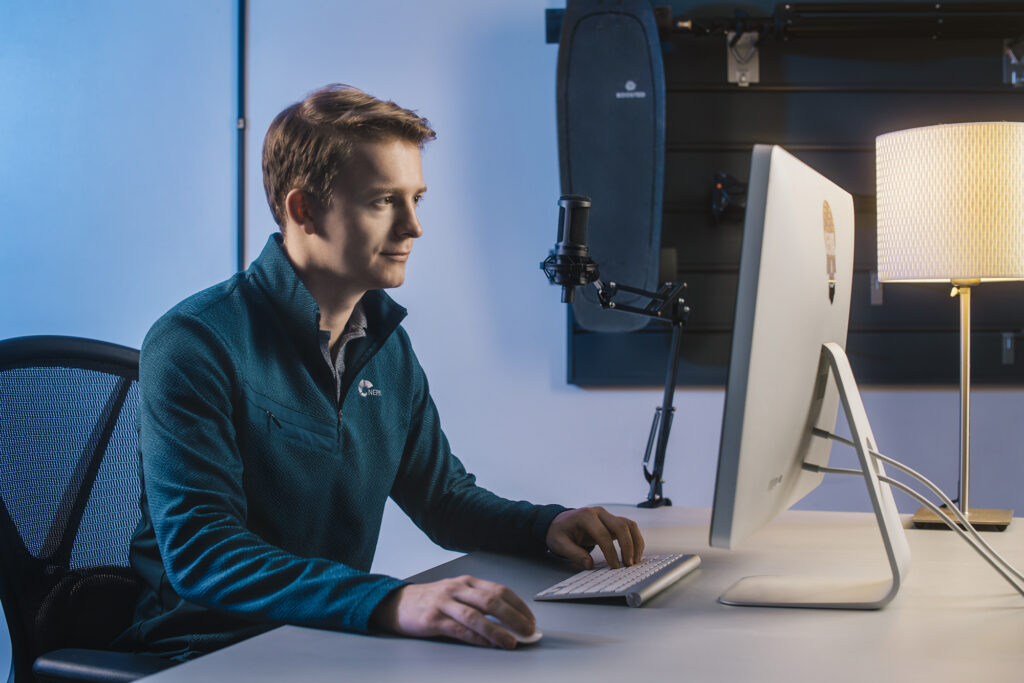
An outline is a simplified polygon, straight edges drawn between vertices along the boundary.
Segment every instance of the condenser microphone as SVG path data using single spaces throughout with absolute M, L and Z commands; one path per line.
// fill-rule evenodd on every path
M 592 283 L 599 278 L 598 266 L 590 257 L 587 242 L 587 224 L 591 202 L 589 197 L 578 195 L 562 195 L 559 200 L 559 209 L 558 241 L 549 255 L 540 265 L 550 283 L 562 286 L 562 303 L 570 303 L 574 302 L 574 288 Z

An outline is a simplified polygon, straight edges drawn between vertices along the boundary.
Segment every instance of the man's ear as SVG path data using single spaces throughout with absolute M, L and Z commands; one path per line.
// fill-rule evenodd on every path
M 313 202 L 307 194 L 298 188 L 293 188 L 287 194 L 284 201 L 284 208 L 288 222 L 299 227 L 307 234 L 312 234 L 316 233 L 315 216 L 313 209 Z

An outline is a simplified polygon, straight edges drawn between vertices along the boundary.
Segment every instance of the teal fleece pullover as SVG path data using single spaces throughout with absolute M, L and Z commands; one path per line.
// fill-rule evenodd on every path
M 140 366 L 140 448 L 143 478 L 142 519 L 133 539 L 130 560 L 144 582 L 133 626 L 118 639 L 121 646 L 183 659 L 218 648 L 280 624 L 365 632 L 375 607 L 403 581 L 369 573 L 387 497 L 391 497 L 433 541 L 449 549 L 543 554 L 547 527 L 563 507 L 508 501 L 478 486 L 449 448 L 423 372 L 400 323 L 406 312 L 381 291 L 369 291 L 362 300 L 368 334 L 347 344 L 339 405 L 335 376 L 322 355 L 319 338 L 319 309 L 284 254 L 279 235 L 273 235 L 250 269 L 183 301 L 155 323 L 143 343 Z

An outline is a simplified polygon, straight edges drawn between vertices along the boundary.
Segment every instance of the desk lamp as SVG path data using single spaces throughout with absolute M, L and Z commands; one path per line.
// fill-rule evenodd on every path
M 961 456 L 959 507 L 975 528 L 1004 529 L 1012 518 L 1012 511 L 969 508 L 970 386 L 970 303 L 972 287 L 986 281 L 1024 280 L 1024 122 L 989 122 L 936 125 L 887 133 L 876 137 L 877 223 L 878 278 L 880 282 L 941 282 L 953 284 L 951 296 L 960 296 L 961 354 L 960 358 Z M 923 508 L 913 519 L 920 526 L 934 526 L 942 521 Z

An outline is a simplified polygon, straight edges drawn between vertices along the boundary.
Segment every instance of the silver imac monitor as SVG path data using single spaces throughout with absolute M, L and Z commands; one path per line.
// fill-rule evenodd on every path
M 878 608 L 893 597 L 910 556 L 901 528 L 890 532 L 885 526 L 899 523 L 889 487 L 877 481 L 878 468 L 868 451 L 876 448 L 845 356 L 854 252 L 854 213 L 851 195 L 780 147 L 756 145 L 752 153 L 733 336 L 709 544 L 730 549 L 813 490 L 825 475 L 813 470 L 828 463 L 831 441 L 818 434 L 834 432 L 839 404 L 843 404 L 866 468 L 869 489 L 883 533 L 900 537 L 887 539 L 893 576 L 865 584 L 832 577 L 748 577 L 721 599 L 729 604 L 823 607 Z

